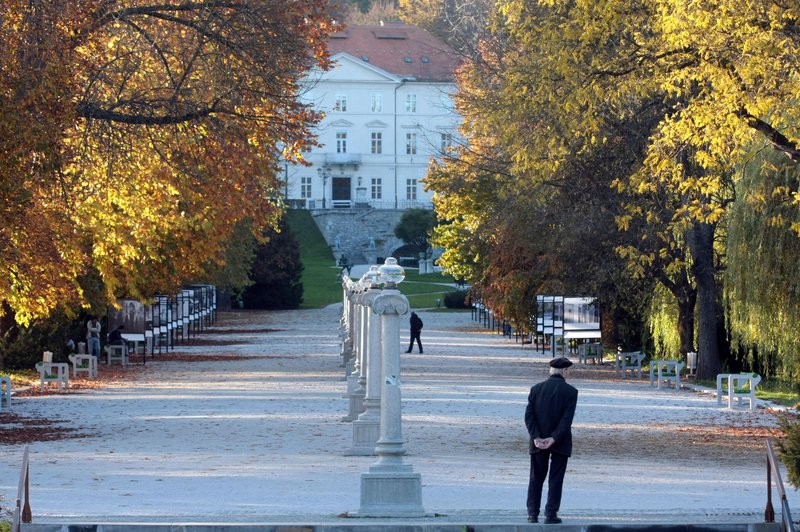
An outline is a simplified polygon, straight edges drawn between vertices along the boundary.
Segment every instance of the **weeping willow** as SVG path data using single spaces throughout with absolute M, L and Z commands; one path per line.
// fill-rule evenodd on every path
M 650 337 L 654 347 L 654 358 L 661 359 L 680 359 L 682 355 L 680 351 L 680 338 L 678 332 L 678 306 L 673 294 L 658 282 L 654 287 L 654 292 L 647 313 L 647 324 Z
M 792 380 L 800 374 L 800 335 L 797 330 L 800 319 L 800 237 L 792 225 L 800 219 L 800 211 L 797 195 L 800 166 L 769 152 L 764 152 L 742 169 L 737 188 L 737 200 L 730 209 L 730 220 L 727 244 L 727 268 L 724 292 L 728 328 L 731 335 L 731 347 L 752 363 L 756 363 L 763 372 Z

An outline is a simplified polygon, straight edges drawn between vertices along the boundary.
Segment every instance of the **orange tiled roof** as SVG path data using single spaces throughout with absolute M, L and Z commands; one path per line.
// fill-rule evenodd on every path
M 421 28 L 400 23 L 388 23 L 381 25 L 353 25 L 332 36 L 328 43 L 331 55 L 344 52 L 400 77 L 410 77 L 422 81 L 452 81 L 454 72 L 461 62 L 458 56 L 446 43 Z

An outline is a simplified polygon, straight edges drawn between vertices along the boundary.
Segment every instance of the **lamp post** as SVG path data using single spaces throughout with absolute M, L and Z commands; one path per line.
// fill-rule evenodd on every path
M 383 291 L 373 300 L 373 312 L 381 318 L 381 366 L 380 435 L 375 451 L 379 459 L 371 466 L 369 472 L 361 475 L 361 500 L 359 515 L 377 517 L 420 517 L 426 515 L 422 506 L 421 485 L 421 474 L 413 472 L 411 465 L 404 463 L 403 456 L 406 452 L 402 438 L 402 424 L 400 382 L 400 317 L 409 311 L 408 299 L 400 293 L 396 286 L 405 278 L 404 270 L 393 257 L 389 257 L 379 269 L 381 282 L 385 285 Z
M 317 171 L 318 175 L 322 178 L 323 182 L 323 209 L 326 209 L 326 195 L 327 183 L 328 173 L 325 168 L 318 168 Z

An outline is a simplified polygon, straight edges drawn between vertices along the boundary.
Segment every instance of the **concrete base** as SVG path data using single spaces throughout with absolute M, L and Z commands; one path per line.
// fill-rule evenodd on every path
M 422 506 L 421 485 L 421 474 L 410 472 L 371 472 L 361 475 L 361 505 L 357 515 L 361 517 L 425 517 L 425 512 Z
M 376 448 L 377 442 L 380 436 L 380 419 L 368 420 L 358 419 L 353 422 L 353 446 L 349 450 L 345 452 L 345 456 L 372 456 L 376 455 Z
M 347 416 L 343 418 L 343 421 L 353 421 L 357 420 L 359 415 L 364 412 L 364 405 L 365 391 L 362 389 L 356 389 L 353 393 L 349 395 L 349 411 Z

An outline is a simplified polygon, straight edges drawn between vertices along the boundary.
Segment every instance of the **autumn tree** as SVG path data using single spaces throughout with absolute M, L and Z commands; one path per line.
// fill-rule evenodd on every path
M 483 60 L 502 74 L 483 78 L 476 100 L 486 112 L 483 129 L 476 134 L 490 140 L 503 159 L 510 161 L 508 174 L 542 183 L 556 183 L 563 169 L 608 144 L 616 124 L 630 122 L 643 110 L 660 107 L 660 118 L 646 129 L 647 141 L 636 162 L 616 175 L 616 190 L 627 198 L 617 217 L 619 227 L 634 236 L 632 243 L 618 245 L 632 276 L 659 278 L 681 302 L 686 326 L 681 332 L 681 352 L 693 343 L 694 312 L 697 308 L 699 376 L 711 377 L 720 369 L 718 327 L 722 319 L 720 280 L 725 261 L 720 235 L 726 232 L 727 209 L 735 199 L 735 165 L 754 143 L 763 142 L 792 160 L 796 159 L 797 125 L 794 102 L 797 86 L 798 5 L 755 1 L 678 2 L 674 0 L 577 2 L 507 0 L 497 3 L 499 17 L 493 31 L 506 45 Z M 475 136 L 480 112 L 468 115 L 467 136 Z M 789 197 L 797 198 L 795 189 L 789 191 Z
M 535 106 L 531 99 L 535 78 L 546 76 L 542 66 L 533 67 L 522 45 L 518 48 L 499 20 L 493 39 L 482 42 L 481 57 L 469 62 L 459 73 L 458 109 L 465 118 L 462 130 L 465 141 L 443 165 L 436 166 L 427 179 L 440 217 L 447 222 L 436 228 L 434 242 L 446 249 L 440 263 L 450 272 L 465 276 L 495 311 L 521 322 L 531 315 L 536 294 L 553 293 L 600 296 L 607 304 L 606 313 L 623 321 L 643 299 L 629 290 L 641 282 L 627 280 L 620 274 L 622 263 L 613 249 L 628 242 L 628 237 L 617 232 L 614 225 L 622 196 L 609 187 L 618 174 L 630 171 L 641 158 L 649 128 L 656 122 L 656 107 L 643 103 L 624 117 L 608 121 L 605 142 L 583 143 L 558 122 L 558 98 L 552 95 Z M 610 335 L 608 339 L 635 346 L 641 340 L 627 331 L 617 337 Z M 527 68 L 538 68 L 528 76 Z
M 69 308 L 90 304 L 81 286 L 81 278 L 92 274 L 103 281 L 105 302 L 121 295 L 144 298 L 158 292 L 169 292 L 187 280 L 201 278 L 207 264 L 224 260 L 225 242 L 240 220 L 249 219 L 256 235 L 276 225 L 280 213 L 279 172 L 275 163 L 280 144 L 287 158 L 300 160 L 299 147 L 308 143 L 316 114 L 298 100 L 299 80 L 311 66 L 327 67 L 325 40 L 331 28 L 322 0 L 204 1 L 88 0 L 84 2 L 7 0 L 0 5 L 0 190 L 0 294 L 7 326 L 9 316 L 25 324 L 59 306 Z

